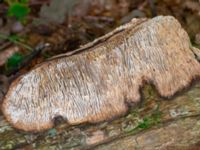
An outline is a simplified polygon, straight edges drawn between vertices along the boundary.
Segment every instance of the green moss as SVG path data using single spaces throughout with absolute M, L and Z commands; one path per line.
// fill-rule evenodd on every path
M 53 137 L 57 135 L 57 130 L 54 128 L 53 128 L 48 131 L 48 135 L 51 137 Z
M 160 123 L 161 119 L 162 112 L 159 109 L 159 104 L 158 104 L 156 109 L 149 115 L 145 116 L 137 122 L 137 124 L 133 129 L 129 130 L 124 130 L 126 133 L 131 134 L 139 132 L 139 131 L 151 128 L 151 127 Z M 133 116 L 138 117 L 138 113 L 135 112 L 134 111 Z
M 142 121 L 140 122 L 139 123 L 135 129 L 147 129 L 153 126 L 154 125 L 158 124 L 159 123 L 160 123 L 161 118 L 160 120 L 161 113 L 157 112 L 155 113 L 154 113 L 150 116 L 144 117 Z
M 149 84 L 148 84 L 144 86 L 142 90 L 143 97 L 146 99 L 157 98 L 158 97 L 158 93 L 157 92 L 153 86 Z

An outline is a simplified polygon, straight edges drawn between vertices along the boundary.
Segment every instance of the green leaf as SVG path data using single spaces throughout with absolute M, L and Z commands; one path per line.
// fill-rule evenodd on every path
M 17 35 L 10 35 L 8 38 L 11 42 L 20 41 L 20 37 Z
M 15 16 L 17 20 L 22 21 L 26 18 L 25 17 L 29 14 L 30 10 L 30 8 L 24 4 L 22 3 L 16 2 L 12 4 L 11 4 L 8 10 L 8 16 Z
M 8 59 L 5 66 L 6 66 L 6 70 L 10 70 L 12 68 L 16 67 L 21 63 L 24 58 L 23 55 L 20 54 L 20 53 L 16 53 L 14 54 L 9 58 Z

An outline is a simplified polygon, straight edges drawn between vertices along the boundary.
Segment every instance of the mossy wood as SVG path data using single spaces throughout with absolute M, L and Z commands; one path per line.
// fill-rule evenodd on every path
M 22 150 L 56 150 L 54 149 L 79 150 L 87 149 L 96 150 L 123 150 L 121 149 L 130 150 L 136 150 L 140 149 L 147 150 L 153 150 L 157 149 L 161 150 L 172 149 L 179 149 L 184 150 L 193 149 L 197 150 L 200 146 L 200 84 L 198 83 L 187 91 L 180 94 L 172 99 L 167 100 L 160 98 L 152 87 L 147 85 L 143 89 L 143 100 L 138 107 L 132 108 L 126 116 L 118 118 L 112 121 L 104 122 L 92 125 L 90 124 L 85 124 L 77 126 L 70 126 L 65 123 L 61 123 L 54 128 L 52 128 L 44 132 L 34 133 L 19 131 L 14 128 L 5 120 L 1 113 L 0 118 L 0 150 L 7 150 L 15 149 Z

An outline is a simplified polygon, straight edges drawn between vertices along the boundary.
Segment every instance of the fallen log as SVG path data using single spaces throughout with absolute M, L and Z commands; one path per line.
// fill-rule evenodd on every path
M 60 116 L 64 118 L 68 124 L 73 125 L 87 122 L 94 123 L 114 118 L 114 117 L 121 116 L 127 113 L 129 107 L 139 102 L 141 98 L 140 89 L 145 83 L 150 83 L 154 85 L 160 95 L 163 97 L 169 98 L 178 92 L 189 86 L 192 81 L 200 76 L 200 65 L 196 58 L 199 54 L 197 49 L 192 47 L 187 33 L 183 30 L 177 20 L 172 17 L 166 17 L 160 16 L 152 19 L 134 19 L 129 23 L 100 38 L 78 50 L 75 54 L 70 56 L 64 55 L 56 57 L 48 61 L 43 63 L 32 70 L 28 73 L 20 77 L 12 83 L 7 94 L 4 99 L 2 106 L 3 113 L 7 120 L 16 128 L 28 131 L 41 131 L 53 127 L 55 118 Z M 195 49 L 195 53 L 192 52 Z
M 194 149 L 198 149 L 200 141 L 200 130 L 199 126 L 200 122 L 200 84 L 198 83 L 187 91 L 180 94 L 172 99 L 166 101 L 158 95 L 152 87 L 148 85 L 143 88 L 142 92 L 144 101 L 136 107 L 132 107 L 128 114 L 122 117 L 117 118 L 112 121 L 108 121 L 96 124 L 83 124 L 76 126 L 69 126 L 64 122 L 58 125 L 54 128 L 52 128 L 43 132 L 33 133 L 20 131 L 13 128 L 3 117 L 0 113 L 0 150 L 19 149 L 19 150 L 30 149 L 38 150 L 45 149 L 43 150 L 55 149 L 70 149 L 75 150 L 92 149 L 90 150 L 100 149 L 104 150 L 111 149 L 121 150 L 122 149 L 130 150 L 139 149 L 149 150 L 162 149 L 179 149 L 183 150 Z

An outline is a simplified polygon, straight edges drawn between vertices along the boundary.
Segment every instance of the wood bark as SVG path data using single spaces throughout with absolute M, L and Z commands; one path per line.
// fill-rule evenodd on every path
M 143 100 L 139 106 L 132 108 L 126 116 L 107 122 L 91 125 L 92 124 L 87 124 L 76 126 L 69 126 L 65 123 L 61 123 L 55 127 L 44 132 L 38 133 L 23 132 L 15 129 L 5 120 L 1 113 L 0 118 L 0 149 L 3 150 L 15 149 L 22 150 L 42 150 L 68 149 L 77 150 L 87 149 L 96 150 L 136 150 L 140 149 L 147 150 L 164 150 L 168 149 L 185 150 L 189 150 L 193 149 L 195 150 L 199 149 L 200 137 L 200 82 L 194 86 L 170 100 L 161 99 L 160 97 L 151 86 L 147 85 L 143 88 Z
M 126 114 L 129 107 L 139 102 L 141 98 L 140 89 L 145 83 L 149 83 L 153 84 L 161 96 L 168 98 L 190 85 L 191 81 L 200 76 L 200 64 L 196 59 L 197 54 L 193 53 L 193 49 L 190 43 L 189 37 L 175 18 L 167 16 L 161 16 L 151 19 L 134 20 L 99 39 L 89 44 L 78 50 L 79 53 L 66 57 L 66 55 L 56 57 L 40 65 L 13 82 L 3 102 L 2 109 L 3 113 L 8 121 L 15 127 L 27 131 L 40 131 L 46 129 L 52 128 L 54 124 L 54 119 L 60 116 L 70 125 L 74 125 L 82 123 L 95 123 L 115 118 Z M 94 133 L 98 136 L 104 136 L 99 133 Z

